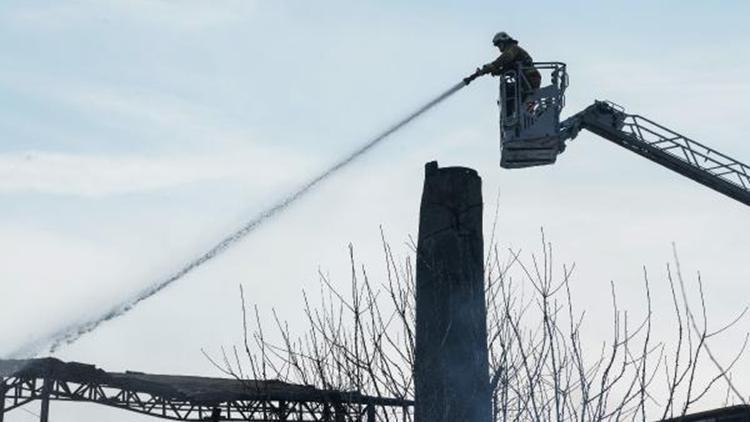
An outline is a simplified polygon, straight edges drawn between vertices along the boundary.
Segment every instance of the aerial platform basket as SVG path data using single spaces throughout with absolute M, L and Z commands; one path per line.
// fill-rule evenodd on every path
M 558 62 L 539 62 L 529 66 L 520 66 L 501 75 L 499 105 L 500 111 L 501 168 L 519 168 L 552 164 L 556 161 L 556 157 L 564 148 L 564 143 L 560 136 L 560 116 L 565 100 L 564 94 L 568 84 L 568 77 L 565 64 Z M 537 89 L 533 89 L 528 77 L 536 69 L 542 76 L 541 86 Z
M 513 169 L 554 164 L 558 155 L 565 150 L 565 142 L 575 138 L 584 129 L 746 205 L 750 206 L 750 166 L 642 116 L 626 113 L 623 107 L 608 101 L 596 101 L 591 105 L 561 122 L 560 114 L 565 104 L 565 91 L 568 85 L 568 78 L 565 64 L 558 62 L 541 62 L 509 70 L 501 75 L 499 104 L 500 114 L 501 168 Z M 530 77 L 536 82 L 540 75 L 541 82 L 536 90 L 529 81 Z

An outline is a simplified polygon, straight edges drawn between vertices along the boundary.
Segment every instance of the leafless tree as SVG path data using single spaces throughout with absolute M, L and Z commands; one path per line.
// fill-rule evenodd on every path
M 643 285 L 646 313 L 635 320 L 619 305 L 615 287 L 611 285 L 612 337 L 592 356 L 592 349 L 584 347 L 582 328 L 585 313 L 576 309 L 570 285 L 575 266 L 563 266 L 559 275 L 555 272 L 552 246 L 542 237 L 541 253 L 524 258 L 519 251 L 502 252 L 493 244 L 485 264 L 488 339 L 494 419 L 498 421 L 557 421 L 658 420 L 686 414 L 713 389 L 725 386 L 727 401 L 746 403 L 744 397 L 731 381 L 730 371 L 744 351 L 749 335 L 738 345 L 736 357 L 726 364 L 720 363 L 709 347 L 710 341 L 736 324 L 744 316 L 745 310 L 733 321 L 717 329 L 710 330 L 700 274 L 697 279 L 700 312 L 695 313 L 688 300 L 688 290 L 675 253 L 674 264 L 666 266 L 675 323 L 675 338 L 659 341 L 653 338 L 651 282 L 644 268 Z M 410 399 L 414 398 L 415 288 L 413 257 L 397 259 L 381 230 L 385 271 L 382 280 L 375 281 L 364 266 L 359 265 L 350 245 L 350 290 L 342 293 L 326 275 L 320 272 L 320 302 L 313 303 L 307 293 L 303 294 L 307 331 L 294 335 L 286 322 L 273 311 L 277 341 L 270 341 L 256 305 L 251 316 L 242 287 L 240 292 L 243 315 L 244 345 L 222 350 L 221 360 L 208 357 L 224 372 L 239 379 L 276 379 L 342 391 L 358 391 L 372 396 Z M 395 409 L 380 411 L 380 420 L 411 420 L 411 412 Z

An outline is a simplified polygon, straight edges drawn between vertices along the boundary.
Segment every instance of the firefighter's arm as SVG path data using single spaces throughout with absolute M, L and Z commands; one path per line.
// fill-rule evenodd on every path
M 499 57 L 492 62 L 484 65 L 481 69 L 484 74 L 490 73 L 494 76 L 498 76 L 508 69 L 511 64 L 513 63 L 515 58 L 514 49 L 510 49 L 505 52 Z

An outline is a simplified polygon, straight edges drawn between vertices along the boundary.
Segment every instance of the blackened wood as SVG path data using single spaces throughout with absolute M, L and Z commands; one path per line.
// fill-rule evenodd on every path
M 417 262 L 415 388 L 415 422 L 490 422 L 491 418 L 483 264 L 482 202 L 481 179 L 474 170 L 460 167 L 439 168 L 435 161 L 426 165 L 423 193 L 421 202 Z

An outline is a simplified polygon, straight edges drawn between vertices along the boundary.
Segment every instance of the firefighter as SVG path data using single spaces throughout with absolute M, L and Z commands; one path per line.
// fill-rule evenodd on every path
M 493 38 L 492 43 L 500 50 L 501 54 L 496 60 L 477 69 L 475 73 L 464 79 L 464 83 L 468 85 L 473 80 L 483 75 L 490 74 L 494 76 L 501 76 L 506 72 L 522 68 L 523 75 L 511 80 L 505 80 L 501 81 L 505 86 L 505 92 L 513 92 L 514 84 L 519 84 L 521 102 L 525 103 L 528 98 L 541 84 L 541 75 L 537 69 L 533 67 L 533 59 L 524 49 L 519 46 L 517 41 L 505 32 L 499 32 Z M 516 109 L 515 94 L 504 99 L 503 108 L 507 117 L 514 116 Z M 529 103 L 526 107 L 533 108 L 533 104 Z
M 511 37 L 505 32 L 499 32 L 494 36 L 492 41 L 495 46 L 500 50 L 501 54 L 496 60 L 483 66 L 478 70 L 482 75 L 487 74 L 491 74 L 494 76 L 501 76 L 505 71 L 515 70 L 520 66 L 525 67 L 524 72 L 525 82 L 526 86 L 522 87 L 525 91 L 532 91 L 538 89 L 541 83 L 541 75 L 538 70 L 533 67 L 533 60 L 529 54 L 522 48 L 518 45 L 518 41 Z

